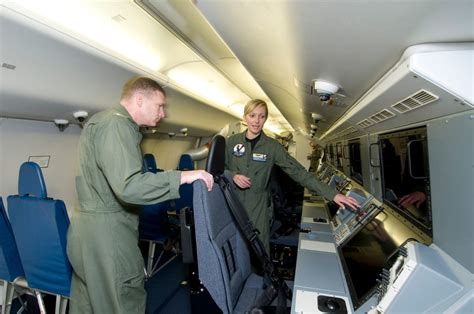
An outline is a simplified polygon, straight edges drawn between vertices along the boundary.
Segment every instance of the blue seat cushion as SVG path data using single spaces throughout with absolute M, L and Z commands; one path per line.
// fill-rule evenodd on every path
M 179 189 L 180 196 L 181 197 L 173 201 L 175 202 L 175 208 L 178 215 L 182 209 L 186 207 L 192 208 L 193 206 L 193 186 L 190 184 L 182 184 Z
M 34 197 L 10 196 L 8 199 L 8 207 L 10 210 L 10 217 L 11 225 L 15 235 L 20 257 L 22 261 L 27 281 L 30 287 L 48 292 L 65 296 L 70 296 L 71 266 L 67 257 L 66 252 L 67 230 L 69 226 L 69 220 L 64 202 L 57 200 L 32 198 Z
M 0 279 L 12 282 L 19 276 L 24 276 L 24 271 L 21 262 L 17 247 L 12 229 L 1 198 L 0 199 Z
M 170 202 L 163 202 L 156 204 L 143 206 L 139 219 L 139 238 L 142 240 L 149 240 L 154 241 L 161 242 L 168 238 L 170 233 L 168 216 L 167 211 L 170 207 Z

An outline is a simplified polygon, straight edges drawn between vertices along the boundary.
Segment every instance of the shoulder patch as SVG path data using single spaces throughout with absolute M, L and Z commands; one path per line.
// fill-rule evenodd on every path
M 233 148 L 233 155 L 237 157 L 241 157 L 241 156 L 245 155 L 245 145 L 240 143 L 238 144 L 236 144 Z

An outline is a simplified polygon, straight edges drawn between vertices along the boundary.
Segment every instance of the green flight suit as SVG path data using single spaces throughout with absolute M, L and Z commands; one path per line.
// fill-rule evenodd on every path
M 115 314 L 145 313 L 146 295 L 144 288 L 144 261 L 138 246 L 138 204 L 152 204 L 179 197 L 180 171 L 173 171 L 154 174 L 150 172 L 142 173 L 142 156 L 140 146 L 142 135 L 139 131 L 139 127 L 132 119 L 124 107 L 119 105 L 93 116 L 83 129 L 79 144 L 79 167 L 76 179 L 76 190 L 79 204 L 74 213 L 68 233 L 67 253 L 73 268 L 71 292 L 70 314 L 98 313 L 102 314 L 111 313 Z
M 229 137 L 226 142 L 226 168 L 234 174 L 239 174 L 247 176 L 251 179 L 251 187 L 248 189 L 236 189 L 240 200 L 241 200 L 255 226 L 260 232 L 260 238 L 269 253 L 270 221 L 273 214 L 273 209 L 269 183 L 272 168 L 274 164 L 279 166 L 295 181 L 303 186 L 324 196 L 329 199 L 333 199 L 337 192 L 325 184 L 317 180 L 313 174 L 307 172 L 305 168 L 295 159 L 289 155 L 282 145 L 275 140 L 267 136 L 262 132 L 261 137 L 256 144 L 252 152 L 250 141 L 246 141 L 245 136 L 246 131 Z

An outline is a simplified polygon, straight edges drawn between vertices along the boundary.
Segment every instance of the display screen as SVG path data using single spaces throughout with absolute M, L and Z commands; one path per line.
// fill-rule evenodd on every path
M 333 175 L 329 181 L 328 185 L 333 189 L 336 189 L 337 185 L 343 181 L 345 180 L 340 176 L 338 175 Z
M 383 268 L 389 269 L 397 257 L 398 247 L 410 239 L 414 239 L 420 242 L 424 241 L 411 229 L 407 227 L 399 220 L 392 215 L 385 212 L 381 212 L 372 219 L 351 238 L 342 245 L 339 249 L 339 253 L 355 308 L 357 308 L 365 302 L 372 294 Z
M 430 192 L 427 137 L 426 139 L 426 128 L 422 128 L 380 135 L 381 160 L 383 187 L 383 195 L 384 201 L 401 213 L 412 222 L 425 229 L 426 232 L 432 234 L 432 230 Z

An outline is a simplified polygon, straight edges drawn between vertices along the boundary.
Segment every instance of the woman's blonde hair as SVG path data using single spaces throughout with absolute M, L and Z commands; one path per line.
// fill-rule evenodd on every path
M 253 99 L 249 101 L 248 101 L 244 108 L 244 117 L 258 107 L 264 107 L 266 115 L 267 118 L 268 116 L 268 107 L 265 101 L 258 99 Z

